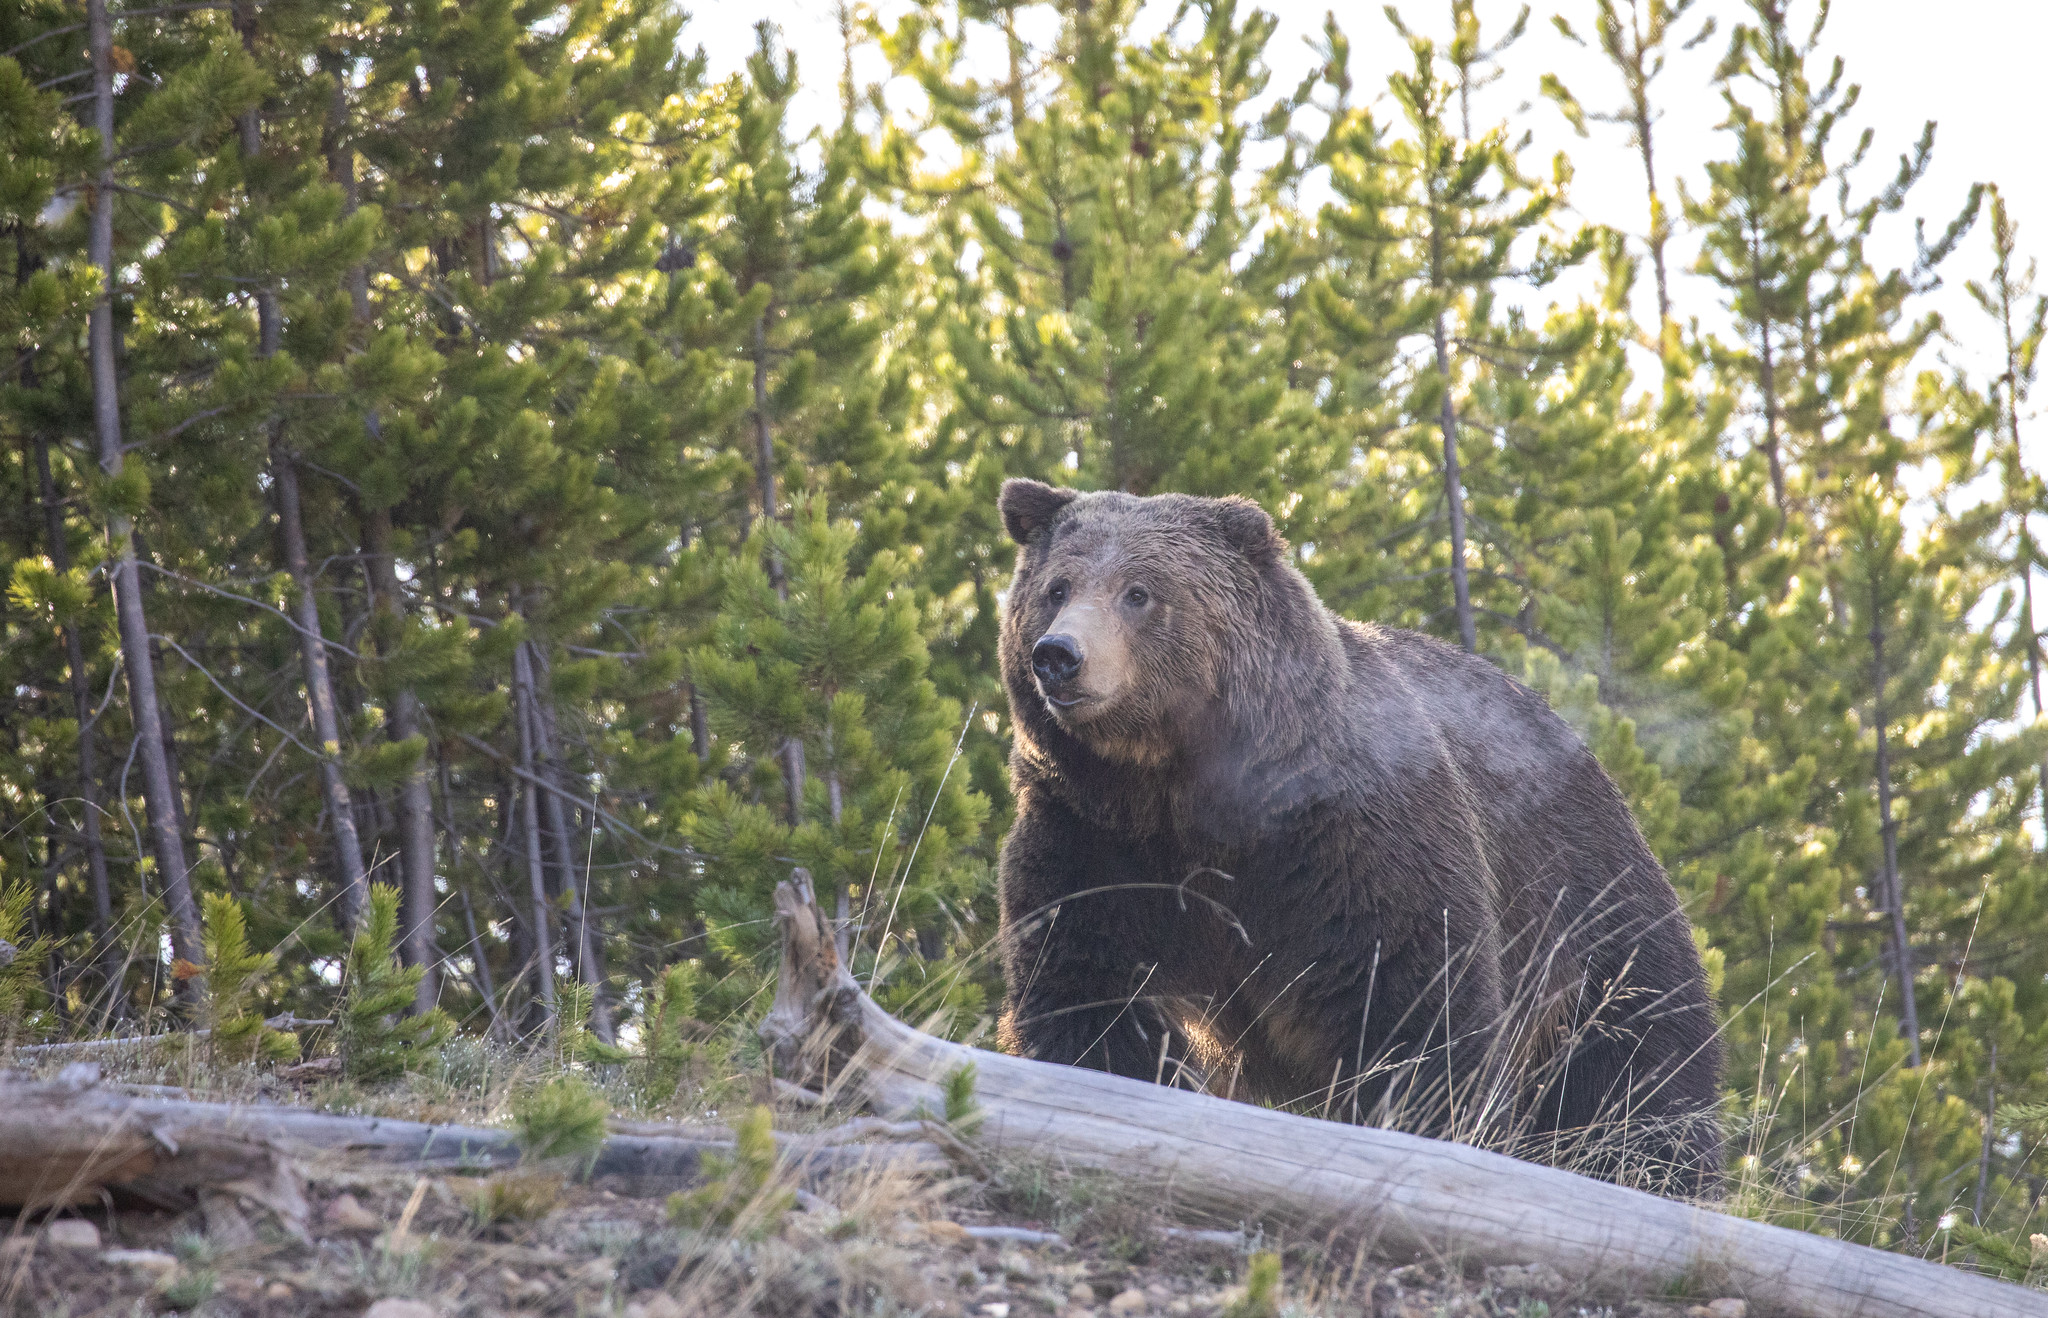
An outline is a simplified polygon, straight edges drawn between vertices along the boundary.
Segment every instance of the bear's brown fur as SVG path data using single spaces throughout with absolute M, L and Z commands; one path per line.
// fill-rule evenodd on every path
M 1001 858 L 1006 1044 L 1026 1055 L 1502 1146 L 1611 1177 L 1697 1193 L 1719 1174 L 1719 1045 L 1700 960 L 1673 890 L 1610 779 L 1574 732 L 1538 697 L 1484 661 L 1417 634 L 1338 619 L 1321 604 L 1262 509 L 1242 499 L 1086 494 L 1013 479 L 1001 491 L 1001 514 L 1021 549 L 1002 624 L 1001 660 L 1014 722 L 1012 773 L 1018 813 Z

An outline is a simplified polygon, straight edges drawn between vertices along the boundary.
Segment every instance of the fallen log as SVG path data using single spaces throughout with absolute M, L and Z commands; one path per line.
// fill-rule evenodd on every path
M 78 1060 L 130 1051 L 140 1053 L 157 1047 L 175 1044 L 192 1045 L 210 1038 L 212 1031 L 207 1028 L 188 1031 L 167 1031 L 150 1034 L 16 1046 L 12 1055 L 17 1059 L 45 1062 L 56 1060 Z M 288 1032 L 300 1029 L 334 1025 L 334 1019 L 308 1019 L 286 1012 L 266 1019 L 263 1024 L 269 1029 Z
M 138 1094 L 99 1083 L 97 1067 L 78 1062 L 49 1081 L 0 1072 L 0 1206 L 35 1209 L 97 1202 L 108 1189 L 166 1207 L 186 1207 L 206 1193 L 227 1193 L 266 1208 L 295 1230 L 303 1230 L 307 1214 L 297 1163 L 319 1153 L 354 1155 L 415 1170 L 478 1173 L 514 1165 L 522 1158 L 516 1135 L 506 1130 Z M 662 1195 L 696 1181 L 705 1154 L 731 1154 L 735 1143 L 726 1131 L 647 1125 L 607 1136 L 586 1174 L 628 1195 Z M 870 1143 L 814 1135 L 778 1137 L 786 1167 L 801 1179 L 857 1168 L 897 1167 L 917 1171 L 945 1171 L 953 1164 L 932 1142 Z
M 783 954 L 777 995 L 760 1032 L 780 1077 L 820 1082 L 827 1098 L 864 1102 L 891 1119 L 939 1112 L 947 1077 L 972 1065 L 980 1122 L 972 1140 L 984 1154 L 1046 1158 L 1161 1188 L 1176 1204 L 1232 1222 L 1262 1221 L 1358 1236 L 1388 1258 L 1424 1257 L 1467 1267 L 1542 1263 L 1590 1291 L 1742 1297 L 1756 1310 L 1814 1318 L 2045 1318 L 2048 1295 L 1915 1258 L 1735 1217 L 1472 1147 L 1386 1130 L 1330 1122 L 1093 1071 L 1002 1055 L 938 1039 L 895 1019 L 872 1002 L 838 961 L 829 925 L 802 870 L 775 891 Z

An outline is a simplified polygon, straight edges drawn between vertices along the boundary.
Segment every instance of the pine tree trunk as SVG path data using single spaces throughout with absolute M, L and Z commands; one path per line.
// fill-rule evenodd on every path
M 107 521 L 113 556 L 110 575 L 149 820 L 151 847 L 161 876 L 174 955 L 197 965 L 203 960 L 199 921 L 178 821 L 181 813 L 164 748 L 165 729 L 159 708 L 155 669 L 141 592 L 132 518 L 124 511 L 111 512 Z M 106 0 L 87 0 L 87 21 L 92 60 L 95 124 L 100 140 L 101 163 L 91 216 L 89 258 L 102 273 L 102 285 L 89 317 L 89 343 L 95 429 L 100 465 L 107 478 L 117 478 L 123 470 L 123 441 L 115 357 L 113 232 L 115 152 L 111 23 Z M 198 1000 L 199 980 L 180 980 L 180 996 L 189 1003 Z
M 542 698 L 540 691 L 551 686 L 548 663 L 542 650 L 528 641 L 529 665 L 535 677 L 533 736 L 539 759 L 539 776 L 556 790 L 542 792 L 543 814 L 558 862 L 558 890 L 567 900 L 567 937 L 571 959 L 578 981 L 592 989 L 591 1027 L 605 1043 L 614 1041 L 610 1005 L 605 999 L 602 966 L 602 933 L 590 928 L 585 907 L 589 889 L 589 869 L 577 865 L 579 833 L 571 833 L 562 801 L 567 787 L 551 698 Z
M 353 931 L 367 906 L 367 881 L 351 796 L 340 766 L 341 744 L 339 719 L 304 530 L 302 504 L 296 463 L 283 444 L 283 420 L 274 418 L 269 422 L 270 460 L 287 569 L 295 584 L 293 611 L 298 628 L 303 675 L 320 753 L 319 774 L 333 838 L 340 919 L 344 930 Z M 275 288 L 266 282 L 256 287 L 259 328 L 258 359 L 270 360 L 281 348 L 282 317 Z M 236 119 L 245 165 L 253 166 L 263 154 L 261 111 L 252 105 Z M 256 15 L 251 5 L 237 4 L 233 20 L 246 53 L 254 54 Z
M 849 887 L 843 880 L 836 883 L 834 940 L 837 953 L 842 963 L 850 965 L 849 954 L 852 919 Z M 829 766 L 825 775 L 830 822 L 836 831 L 840 823 L 843 811 L 843 791 L 837 765 L 834 759 L 830 728 L 825 732 L 825 749 Z
M 1646 242 L 1652 258 L 1659 312 L 1659 352 L 1664 350 L 1664 336 L 1671 319 L 1665 251 L 1668 235 L 1666 218 L 1657 185 L 1652 142 L 1653 119 L 1646 89 L 1639 85 L 1634 93 L 1634 126 L 1646 179 L 1650 216 L 1650 227 Z M 1639 35 L 1633 78 L 1644 79 Z
M 2028 667 L 2030 691 L 2037 722 L 2048 717 L 2048 706 L 2044 706 L 2043 693 L 2040 633 L 2035 618 L 2032 585 L 2034 553 L 2030 536 L 2023 534 L 2021 538 L 2023 560 L 2022 583 L 2022 617 L 2026 632 L 2026 655 Z M 2048 754 L 2038 766 L 2037 790 L 2040 798 L 2042 826 L 2048 830 Z
M 557 1000 L 554 979 L 554 947 L 543 857 L 534 746 L 531 734 L 533 693 L 533 678 L 525 645 L 514 649 L 515 716 L 520 770 L 519 795 L 522 835 L 531 906 L 537 997 L 542 1006 L 546 1025 L 552 1028 L 556 1015 Z
M 1902 1029 L 1909 1048 L 1907 1067 L 1917 1070 L 1921 1063 L 1912 949 L 1905 917 L 1903 881 L 1898 866 L 1897 843 L 1898 826 L 1894 813 L 1886 711 L 1886 674 L 1884 664 L 1884 633 L 1881 621 L 1874 621 L 1870 634 L 1874 665 L 1874 719 L 1876 726 L 1876 768 L 1883 853 L 1884 884 L 1890 911 L 1893 960 L 1901 991 Z M 1877 592 L 1872 588 L 1874 618 L 1878 607 Z
M 1782 532 L 1789 518 L 1787 483 L 1780 445 L 1779 401 L 1775 377 L 1776 370 L 1770 320 L 1765 311 L 1760 272 L 1761 260 L 1760 237 L 1752 233 L 1750 256 L 1751 288 L 1757 302 L 1759 318 L 1759 385 L 1765 413 L 1766 427 L 1763 445 L 1772 484 L 1774 503 L 1779 515 L 1778 530 Z
M 512 1042 L 497 1001 L 496 987 L 486 948 L 480 938 L 471 898 L 462 879 L 463 860 L 460 831 L 456 828 L 452 787 L 445 750 L 437 744 L 435 750 L 437 783 L 439 790 L 442 834 L 448 841 L 448 883 L 456 894 L 463 914 L 468 943 L 476 970 L 476 986 L 483 997 L 489 1014 L 491 1037 L 502 1042 Z M 480 876 L 489 880 L 488 857 L 477 865 Z
M 435 937 L 435 913 L 439 902 L 435 881 L 435 824 L 425 751 L 409 767 L 398 791 L 398 834 L 403 916 L 401 953 L 406 965 L 426 968 L 415 998 L 415 1010 L 425 1012 L 437 1002 L 439 991 L 435 974 L 440 959 Z M 394 644 L 393 633 L 402 627 L 406 609 L 396 570 L 390 509 L 378 508 L 364 514 L 366 560 L 374 597 L 373 610 L 383 615 L 378 632 L 380 649 Z M 411 686 L 401 686 L 393 695 L 388 721 L 390 741 L 400 744 L 425 735 L 420 702 Z
M 1443 313 L 1439 312 L 1434 321 L 1434 343 L 1437 367 L 1443 388 L 1439 418 L 1444 454 L 1444 487 L 1449 513 L 1452 544 L 1450 566 L 1460 644 L 1469 653 L 1476 652 L 1476 631 L 1466 561 L 1466 532 L 1455 408 L 1452 395 L 1452 380 L 1447 333 Z
M 686 687 L 693 752 L 700 764 L 707 763 L 710 757 L 710 737 L 708 725 L 708 707 L 702 694 L 693 683 L 687 683 Z
M 1997 1074 L 1998 1048 L 1995 1036 L 1990 1042 L 1986 1104 L 1984 1108 L 1984 1126 L 1973 1206 L 1973 1223 L 1982 1226 L 1984 1202 L 1988 1185 L 1996 1122 Z
M 415 1011 L 427 1011 L 438 1000 L 438 956 L 433 919 L 438 902 L 434 873 L 435 821 L 424 756 L 414 764 L 401 785 L 398 798 L 399 852 L 403 923 L 400 948 L 405 964 L 425 968 L 415 999 Z M 332 86 L 324 143 L 330 177 L 343 188 L 343 215 L 353 215 L 361 204 L 353 149 L 347 139 L 349 119 L 344 63 L 334 58 L 327 69 Z M 390 509 L 377 507 L 364 514 L 367 569 L 374 607 L 401 624 L 408 614 L 397 578 Z M 404 685 L 393 695 L 388 731 L 393 742 L 404 742 L 422 734 L 424 720 L 414 689 Z M 366 267 L 358 262 L 344 276 L 355 328 L 366 331 L 371 318 Z M 377 409 L 364 408 L 364 427 L 374 441 L 383 438 Z
M 305 684 L 320 755 L 319 773 L 333 837 L 341 924 L 345 931 L 354 931 L 368 905 L 368 882 L 355 817 L 355 806 L 341 768 L 341 734 L 313 579 L 306 547 L 296 463 L 280 446 L 272 447 L 271 463 L 287 566 L 294 583 L 293 612 L 297 626 Z
M 119 952 L 113 942 L 111 888 L 101 827 L 102 797 L 98 778 L 96 720 L 81 638 L 75 624 L 62 627 L 68 671 L 68 684 L 78 731 L 78 791 L 83 804 L 82 838 L 87 864 L 89 891 L 93 908 L 94 960 L 111 991 L 119 975 Z M 34 442 L 40 492 L 45 514 L 45 528 L 52 565 L 59 574 L 69 573 L 71 561 L 46 438 L 38 434 Z M 111 997 L 116 1015 L 125 1016 L 123 998 L 117 991 Z
M 777 485 L 774 463 L 773 431 L 768 394 L 768 355 L 766 332 L 768 314 L 765 310 L 753 327 L 751 362 L 756 448 L 757 491 L 765 524 L 775 522 L 778 516 Z M 806 775 L 804 746 L 800 736 L 786 740 L 780 751 L 784 774 L 789 821 L 794 826 L 801 821 L 803 788 Z M 779 597 L 787 599 L 788 589 L 784 566 L 779 553 L 771 547 L 766 558 L 770 579 Z

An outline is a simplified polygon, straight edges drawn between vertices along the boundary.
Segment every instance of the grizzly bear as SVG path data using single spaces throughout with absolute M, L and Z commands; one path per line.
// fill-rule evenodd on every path
M 1021 548 L 1002 616 L 1000 654 L 1015 729 L 1011 768 L 1017 813 L 1000 860 L 1005 1047 L 1022 1055 L 1493 1147 L 1675 1194 L 1711 1191 L 1720 1170 L 1719 1041 L 1702 965 L 1675 893 L 1614 784 L 1577 735 L 1542 699 L 1483 660 L 1419 634 L 1340 619 L 1322 605 L 1263 509 L 1245 499 L 1087 493 L 1011 479 L 999 496 L 1004 526 Z

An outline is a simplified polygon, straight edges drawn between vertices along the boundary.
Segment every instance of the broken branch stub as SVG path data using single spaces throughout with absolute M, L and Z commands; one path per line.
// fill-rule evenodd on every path
M 827 1077 L 842 1070 L 860 1044 L 861 992 L 839 960 L 831 925 L 817 902 L 808 870 L 795 868 L 790 880 L 778 884 L 775 893 L 776 921 L 781 932 L 783 953 L 775 997 L 758 1030 L 776 1075 L 787 1077 Z
M 777 886 L 776 907 L 783 934 L 782 979 L 762 1036 L 784 1077 L 826 1084 L 839 1098 L 867 1101 L 885 1116 L 901 1118 L 942 1111 L 945 1078 L 972 1064 L 980 1122 L 973 1140 L 985 1152 L 1053 1159 L 1157 1188 L 1176 1205 L 1234 1222 L 1265 1221 L 1356 1235 L 1385 1257 L 1442 1260 L 1469 1267 L 1543 1262 L 1588 1291 L 1741 1296 L 1758 1309 L 1806 1318 L 2048 1318 L 2048 1300 L 2040 1292 L 1894 1253 L 1726 1215 L 1711 1206 L 1674 1201 L 1463 1144 L 1316 1119 L 1089 1070 L 987 1052 L 936 1038 L 893 1018 L 867 997 L 839 962 L 806 875 Z

